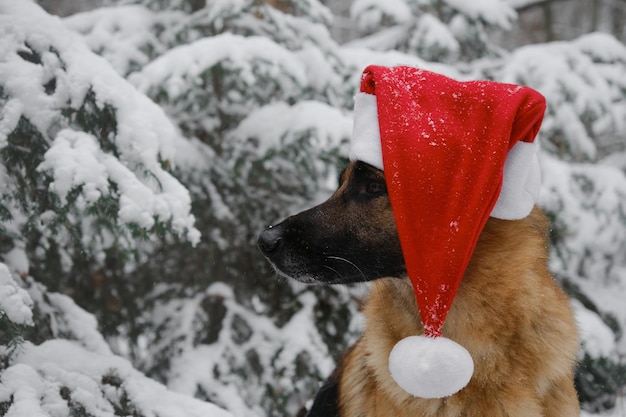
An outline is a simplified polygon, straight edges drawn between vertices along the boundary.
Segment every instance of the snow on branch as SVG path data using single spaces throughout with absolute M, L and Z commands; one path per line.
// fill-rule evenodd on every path
M 3 371 L 0 377 L 0 401 L 9 416 L 21 416 L 40 417 L 66 415 L 87 415 L 109 417 L 124 415 L 139 415 L 149 417 L 232 417 L 229 413 L 212 404 L 170 391 L 164 386 L 144 376 L 121 357 L 91 352 L 73 342 L 65 340 L 51 340 L 37 346 L 26 342 L 8 368 Z
M 107 61 L 91 52 L 79 35 L 69 30 L 57 19 L 46 14 L 33 3 L 2 1 L 0 7 L 0 100 L 3 109 L 0 115 L 0 148 L 10 176 L 19 175 L 20 169 L 10 164 L 25 164 L 26 169 L 49 176 L 48 182 L 36 185 L 45 187 L 59 199 L 59 208 L 68 206 L 81 212 L 88 212 L 90 206 L 107 198 L 117 207 L 118 225 L 136 227 L 149 231 L 159 224 L 169 223 L 174 231 L 196 244 L 201 236 L 194 226 L 189 193 L 168 171 L 182 137 L 160 108 L 117 74 Z M 14 190 L 14 195 L 21 195 L 19 187 Z M 23 181 L 38 181 L 34 176 Z
M 541 133 L 547 150 L 566 159 L 577 161 L 592 161 L 599 158 L 598 149 L 605 141 L 610 141 L 626 128 L 626 104 L 623 98 L 623 92 L 626 88 L 626 80 L 623 75 L 626 70 L 626 48 L 609 34 L 592 33 L 570 42 L 556 42 L 539 45 L 531 45 L 516 49 L 497 76 L 501 81 L 525 84 L 537 89 L 546 96 L 548 108 Z
M 0 263 L 0 315 L 4 315 L 12 322 L 21 325 L 33 325 L 32 314 L 32 309 L 33 303 L 28 293 L 15 282 L 9 270 L 5 264 Z
M 210 70 L 218 65 L 222 71 L 234 71 L 240 82 L 252 89 L 262 90 L 261 80 L 273 80 L 280 90 L 291 90 L 293 84 L 302 85 L 307 83 L 305 68 L 295 54 L 266 38 L 260 37 L 246 37 L 226 33 L 216 36 L 202 39 L 186 45 L 179 46 L 170 50 L 146 66 L 141 71 L 131 75 L 130 79 L 141 91 L 148 92 L 157 87 L 162 90 L 161 94 L 172 100 L 179 100 L 187 95 L 190 84 L 201 82 Z M 219 96 L 237 94 L 224 89 L 214 93 Z M 229 74 L 219 73 L 224 76 Z
M 456 9 L 467 16 L 472 19 L 481 19 L 489 24 L 500 27 L 504 29 L 511 29 L 511 24 L 517 17 L 516 11 L 503 0 L 476 0 L 471 2 L 463 0 L 443 0 L 450 6 Z
M 121 75 L 125 75 L 143 66 L 153 59 L 154 55 L 163 52 L 164 48 L 160 41 L 153 33 L 155 26 L 163 23 L 159 21 L 157 14 L 139 5 L 127 5 L 114 7 L 105 7 L 72 15 L 63 19 L 63 23 L 71 29 L 82 34 L 87 45 L 94 51 L 105 58 Z

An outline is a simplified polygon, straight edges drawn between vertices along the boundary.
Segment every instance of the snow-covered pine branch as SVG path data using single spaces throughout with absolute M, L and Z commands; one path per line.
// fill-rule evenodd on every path
M 116 73 L 107 61 L 91 53 L 80 37 L 28 2 L 4 2 L 1 28 L 0 99 L 2 110 L 0 121 L 0 148 L 3 164 L 2 206 L 4 215 L 12 221 L 7 232 L 17 240 L 39 239 L 39 243 L 29 240 L 29 249 L 44 251 L 55 245 L 59 247 L 66 270 L 71 267 L 72 250 L 88 251 L 103 262 L 106 250 L 116 243 L 128 250 L 136 250 L 135 237 L 165 232 L 167 226 L 194 243 L 198 243 L 200 235 L 194 224 L 189 193 L 168 171 L 178 143 L 183 140 L 177 129 L 157 106 Z

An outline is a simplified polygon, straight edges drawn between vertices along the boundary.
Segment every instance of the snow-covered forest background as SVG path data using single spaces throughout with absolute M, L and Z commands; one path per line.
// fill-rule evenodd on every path
M 543 186 L 540 204 L 552 220 L 550 268 L 570 295 L 581 330 L 580 364 L 575 379 L 585 416 L 626 416 L 626 46 L 626 3 L 622 0 L 334 0 L 164 0 L 40 1 L 52 15 L 30 0 L 0 0 L 0 414 L 14 417 L 115 416 L 294 416 L 312 397 L 344 348 L 356 339 L 362 324 L 358 306 L 368 286 L 312 288 L 277 278 L 255 248 L 256 235 L 266 226 L 329 195 L 345 159 L 352 126 L 352 101 L 362 69 L 369 64 L 418 66 L 460 79 L 488 79 L 529 85 L 547 96 L 548 108 L 540 134 Z

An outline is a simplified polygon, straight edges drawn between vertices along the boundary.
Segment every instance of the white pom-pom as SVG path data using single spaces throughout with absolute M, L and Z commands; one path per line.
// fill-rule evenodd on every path
M 460 345 L 450 339 L 442 337 L 410 336 L 399 341 L 392 350 L 389 356 L 389 369 L 393 378 L 398 385 L 413 396 L 424 398 L 442 398 L 455 394 L 468 384 L 472 376 L 474 368 L 474 363 L 468 351 Z

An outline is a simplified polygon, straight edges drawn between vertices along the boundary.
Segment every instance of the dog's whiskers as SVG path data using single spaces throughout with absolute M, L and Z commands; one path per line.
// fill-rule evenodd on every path
M 363 278 L 365 280 L 367 280 L 367 278 L 363 271 L 353 262 L 345 258 L 336 256 L 326 256 L 326 259 L 342 261 L 354 267 L 360 274 Z M 336 272 L 338 272 L 337 271 L 329 267 L 328 268 L 330 269 Z M 340 278 L 341 277 L 343 275 L 339 274 Z M 327 265 L 323 265 L 326 266 L 327 268 Z
M 327 265 L 323 265 L 323 267 L 337 274 L 340 278 L 344 278 L 344 277 L 340 272 L 333 268 Z

